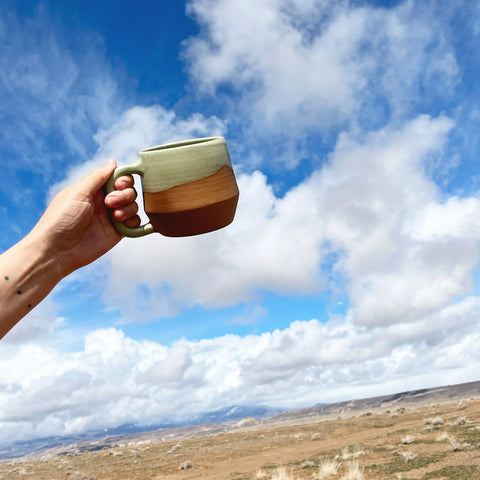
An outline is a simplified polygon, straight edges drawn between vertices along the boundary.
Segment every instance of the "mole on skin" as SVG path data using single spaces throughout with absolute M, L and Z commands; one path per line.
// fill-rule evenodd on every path
M 20 295 L 22 294 L 22 291 L 21 290 L 17 290 L 17 294 Z M 9 281 L 9 277 L 8 276 L 4 276 L 4 279 L 7 281 Z M 31 308 L 31 305 L 29 305 L 29 308 Z

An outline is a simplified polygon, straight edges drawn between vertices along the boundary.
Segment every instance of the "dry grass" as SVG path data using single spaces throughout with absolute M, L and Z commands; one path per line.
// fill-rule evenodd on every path
M 322 463 L 317 473 L 314 474 L 312 478 L 315 480 L 321 480 L 339 478 L 339 480 L 365 480 L 363 469 L 358 462 L 350 462 L 342 467 L 334 460 L 327 460 Z M 304 477 L 297 476 L 292 471 L 283 466 L 276 469 L 271 476 L 271 480 L 297 480 Z M 256 478 L 259 479 L 267 478 L 269 476 L 265 473 L 257 474 Z M 338 476 L 340 469 L 343 473 L 340 478 Z
M 324 480 L 336 476 L 339 470 L 340 466 L 338 462 L 334 459 L 325 459 L 320 463 L 318 471 L 314 478 L 317 480 Z
M 111 449 L 28 462 L 0 465 L 0 480 L 24 480 L 28 478 L 44 480 L 157 480 L 167 478 L 171 480 L 385 480 L 471 480 L 480 478 L 480 400 L 471 399 L 463 403 L 398 408 L 393 419 L 391 412 L 375 411 L 348 418 L 305 418 L 272 425 L 240 427 L 230 433 L 194 438 L 179 438 L 156 443 L 141 442 L 122 445 Z
M 272 480 L 293 480 L 293 475 L 290 471 L 290 474 L 285 467 L 280 467 L 272 476 Z
M 357 462 L 356 462 L 349 464 L 345 473 L 341 478 L 341 480 L 364 480 L 365 476 L 364 478 L 363 470 Z

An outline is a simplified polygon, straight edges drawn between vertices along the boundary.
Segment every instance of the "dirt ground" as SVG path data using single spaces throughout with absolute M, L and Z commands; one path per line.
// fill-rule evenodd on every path
M 175 479 L 250 480 L 281 478 L 278 473 L 282 466 L 288 474 L 284 479 L 413 480 L 471 480 L 480 479 L 480 399 L 471 399 L 451 404 L 441 404 L 374 412 L 365 412 L 357 417 L 329 419 L 321 418 L 306 419 L 268 426 L 248 426 L 250 421 L 241 421 L 233 432 L 206 437 L 156 443 L 134 442 L 122 447 L 31 462 L 17 462 L 0 466 L 0 480 L 34 479 L 47 480 L 64 480 Z M 327 473 L 321 467 L 328 462 L 335 464 L 336 472 Z M 357 474 L 350 473 L 353 464 L 358 464 Z

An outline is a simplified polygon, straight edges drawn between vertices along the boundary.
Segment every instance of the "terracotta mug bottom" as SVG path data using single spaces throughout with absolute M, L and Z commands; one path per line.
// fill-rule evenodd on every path
M 174 237 L 191 236 L 206 233 L 220 229 L 230 224 L 233 220 L 238 199 L 238 195 L 230 199 L 221 202 L 196 209 L 178 212 L 168 213 L 147 213 L 154 230 L 165 236 Z
M 239 192 L 233 171 L 230 166 L 224 166 L 216 173 L 204 179 L 173 187 L 165 191 L 153 193 L 144 192 L 145 210 L 149 218 L 154 230 L 166 236 L 175 237 L 196 235 L 213 231 L 225 227 L 233 221 L 238 200 Z

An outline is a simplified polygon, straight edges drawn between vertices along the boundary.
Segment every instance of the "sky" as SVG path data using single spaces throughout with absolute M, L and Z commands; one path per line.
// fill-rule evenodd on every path
M 288 409 L 456 383 L 480 380 L 480 177 L 478 168 L 480 119 L 480 5 L 466 0 L 425 1 L 269 0 L 108 0 L 36 1 L 4 0 L 0 6 L 0 163 L 3 179 L 0 189 L 0 251 L 6 250 L 30 231 L 55 193 L 112 157 L 121 165 L 134 163 L 138 150 L 178 140 L 217 135 L 226 137 L 241 194 L 235 219 L 229 227 L 202 236 L 172 239 L 156 234 L 139 239 L 124 239 L 104 257 L 63 280 L 48 297 L 0 342 L 0 443 L 74 433 L 132 423 L 144 425 L 186 417 L 230 405 L 267 405 Z

